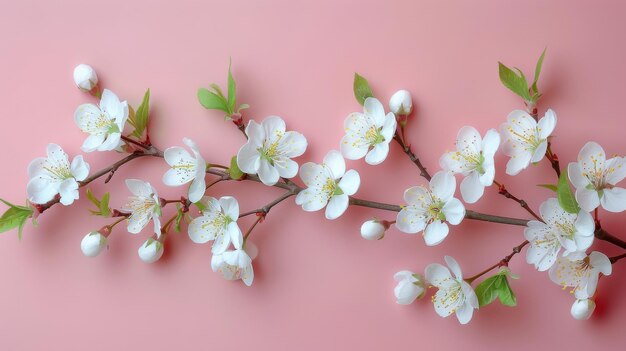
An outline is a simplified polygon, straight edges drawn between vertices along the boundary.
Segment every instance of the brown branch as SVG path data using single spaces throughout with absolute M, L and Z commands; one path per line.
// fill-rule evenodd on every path
M 513 195 L 508 191 L 504 185 L 494 180 L 494 184 L 498 187 L 498 193 L 509 199 L 510 199 L 516 202 L 536 219 L 539 221 L 544 222 L 542 218 L 535 213 L 528 205 L 525 200 L 517 198 L 517 197 Z
M 394 139 L 399 144 L 403 151 L 410 159 L 420 170 L 420 175 L 430 182 L 431 176 L 427 170 L 422 164 L 420 160 L 412 151 L 409 144 L 405 143 L 400 135 L 396 132 Z
M 512 252 L 497 263 L 491 266 L 479 273 L 469 278 L 465 279 L 470 284 L 475 280 L 480 277 L 494 269 L 501 267 L 507 267 L 512 257 L 521 252 L 521 250 L 530 242 L 526 240 L 519 245 L 512 248 Z

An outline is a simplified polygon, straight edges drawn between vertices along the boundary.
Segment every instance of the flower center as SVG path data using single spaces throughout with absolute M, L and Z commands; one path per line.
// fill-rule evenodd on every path
M 384 141 L 384 137 L 381 133 L 382 128 L 376 128 L 376 126 L 371 126 L 366 133 L 365 136 L 366 141 L 368 142 L 370 146 L 374 146 L 375 145 L 383 142 Z
M 56 166 L 50 165 L 48 162 L 48 164 L 43 167 L 43 168 L 56 178 L 60 180 L 64 180 L 68 179 L 73 178 L 73 174 L 72 176 L 71 171 L 68 167 L 60 166 Z
M 326 181 L 326 182 L 322 188 L 322 190 L 327 196 L 329 198 L 333 196 L 345 194 L 342 190 L 338 185 L 336 181 L 329 177 L 328 177 Z
M 533 152 L 534 152 L 539 145 L 540 145 L 543 140 L 539 140 L 536 130 L 524 130 L 523 134 L 517 133 L 519 132 L 514 131 L 512 127 L 508 127 L 509 134 L 516 136 L 518 140 L 526 144 L 527 144 L 527 150 Z
M 283 133 L 278 133 L 277 131 L 276 135 L 276 139 L 269 144 L 270 145 L 265 145 L 265 144 L 261 147 L 257 149 L 261 154 L 261 158 L 267 160 L 273 167 L 274 163 L 274 158 L 279 154 L 279 150 L 280 142 L 283 136 Z
M 454 307 L 451 311 L 453 314 L 461 303 L 464 297 L 461 286 L 458 282 L 451 287 L 444 290 L 440 289 L 443 293 L 442 295 L 437 294 L 432 297 L 432 302 L 440 307 L 446 310 L 451 307 Z M 453 278 L 447 278 L 447 280 L 451 280 Z
M 576 230 L 573 223 L 567 223 L 556 222 L 555 225 L 561 232 L 562 236 L 563 236 L 568 239 L 573 240 Z
M 428 216 L 430 217 L 431 221 L 437 221 L 435 220 L 445 221 L 446 218 L 444 212 L 443 214 L 442 208 L 444 205 L 443 201 L 437 199 L 428 207 L 427 212 Z

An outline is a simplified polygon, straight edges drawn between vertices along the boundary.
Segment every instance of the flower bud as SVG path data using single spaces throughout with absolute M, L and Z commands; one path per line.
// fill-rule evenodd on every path
M 94 257 L 100 254 L 100 253 L 107 244 L 107 238 L 99 232 L 95 231 L 89 233 L 82 239 L 81 244 L 81 249 L 83 254 L 88 257 Z
M 386 230 L 388 229 L 390 225 L 388 221 L 374 219 L 366 221 L 362 224 L 361 229 L 361 235 L 364 239 L 369 240 L 379 240 L 383 238 Z
M 395 93 L 391 96 L 389 103 L 390 110 L 396 115 L 401 115 L 405 116 L 410 114 L 412 110 L 412 101 L 410 93 L 406 90 L 400 90 Z
M 424 278 L 420 275 L 407 270 L 398 272 L 394 276 L 394 278 L 398 283 L 394 289 L 394 294 L 398 304 L 407 305 L 411 304 L 417 299 L 422 298 L 425 294 L 426 287 Z
M 138 254 L 141 260 L 146 263 L 153 263 L 159 260 L 164 252 L 163 245 L 160 241 L 150 238 L 142 244 L 138 250 Z
M 77 87 L 82 91 L 89 92 L 97 86 L 98 80 L 95 70 L 90 66 L 86 64 L 80 64 L 75 67 L 73 74 L 74 81 Z
M 579 320 L 586 320 L 590 318 L 595 309 L 596 305 L 594 301 L 590 299 L 579 299 L 574 302 L 571 308 L 571 314 L 574 319 Z

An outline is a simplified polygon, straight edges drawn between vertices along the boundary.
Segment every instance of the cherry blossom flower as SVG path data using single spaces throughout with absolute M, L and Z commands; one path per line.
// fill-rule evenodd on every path
M 307 188 L 298 193 L 296 200 L 296 204 L 301 205 L 304 211 L 316 211 L 320 210 L 326 206 L 325 215 L 327 219 L 335 219 L 342 215 L 346 210 L 349 204 L 349 196 L 355 194 L 360 185 L 360 177 L 357 171 L 353 170 L 346 171 L 346 166 L 343 156 L 337 150 L 332 150 L 325 156 L 322 164 L 317 164 L 310 162 L 303 164 L 300 170 L 300 176 Z
M 83 152 L 102 151 L 110 151 L 115 149 L 122 145 L 121 137 L 129 114 L 129 109 L 126 101 L 121 102 L 115 94 L 106 88 L 103 92 L 99 107 L 93 104 L 83 104 L 78 107 L 74 115 L 75 122 L 82 131 L 89 134 L 82 146 Z
M 571 214 L 562 209 L 556 198 L 551 198 L 540 205 L 540 214 L 546 223 L 534 220 L 529 222 L 524 232 L 525 237 L 530 243 L 526 258 L 527 262 L 534 265 L 540 271 L 548 270 L 556 261 L 561 248 L 565 249 L 564 257 L 574 252 L 586 251 L 593 244 L 595 226 L 594 221 L 591 215 L 583 210 L 576 214 Z
M 414 302 L 415 300 L 423 297 L 425 292 L 425 285 L 423 277 L 408 270 L 398 271 L 394 276 L 394 280 L 398 283 L 394 289 L 394 293 L 397 303 L 403 305 L 408 305 Z
M 429 184 L 429 188 L 422 186 L 418 186 L 407 189 L 404 194 L 404 199 L 407 203 L 397 215 L 396 226 L 400 231 L 411 234 L 423 231 L 423 235 L 426 245 L 433 246 L 442 242 L 448 234 L 449 230 L 447 222 L 453 225 L 457 225 L 461 222 L 465 215 L 465 209 L 462 203 L 457 199 L 453 197 L 456 189 L 456 181 L 454 177 L 450 172 L 440 171 L 433 176 Z
M 224 196 L 218 200 L 212 197 L 205 197 L 202 201 L 206 208 L 202 210 L 202 216 L 196 218 L 189 224 L 188 231 L 189 236 L 193 242 L 202 244 L 214 239 L 212 251 L 215 254 L 224 253 L 232 241 L 236 249 L 241 249 L 243 241 L 243 235 L 237 223 L 239 216 L 239 206 L 237 201 L 234 197 L 228 196 Z
M 595 251 L 588 254 L 580 253 L 566 257 L 559 257 L 556 262 L 551 268 L 549 272 L 550 279 L 555 283 L 564 287 L 572 287 L 575 295 L 577 299 L 585 299 L 594 295 L 597 285 L 600 273 L 607 276 L 612 273 L 612 266 L 608 257 L 602 253 Z
M 236 280 L 241 279 L 245 285 L 249 286 L 252 284 L 254 277 L 254 273 L 252 264 L 252 260 L 248 254 L 244 249 L 239 248 L 235 250 L 229 250 L 219 254 L 214 254 L 211 261 L 211 265 L 214 272 L 218 272 L 227 280 Z
M 260 125 L 253 120 L 250 121 L 245 131 L 248 138 L 248 142 L 240 148 L 237 157 L 237 164 L 241 171 L 250 174 L 257 174 L 262 182 L 266 185 L 273 185 L 277 183 L 280 177 L 287 178 L 292 178 L 296 176 L 298 172 L 298 164 L 292 158 L 300 156 L 305 152 L 307 145 L 306 139 L 302 134 L 292 131 L 286 131 L 285 123 L 280 117 L 274 116 L 270 116 L 264 120 Z
M 160 219 L 161 214 L 160 199 L 156 190 L 147 182 L 134 179 L 126 179 L 126 185 L 133 195 L 128 198 L 127 204 L 122 207 L 122 211 L 132 213 L 128 219 L 127 231 L 133 234 L 138 234 L 152 219 L 154 226 L 154 232 L 159 238 L 161 234 Z
M 456 142 L 456 147 L 457 151 L 449 152 L 443 155 L 440 160 L 440 165 L 444 170 L 463 174 L 465 177 L 460 185 L 460 191 L 464 201 L 467 203 L 474 203 L 480 199 L 484 193 L 484 188 L 492 185 L 495 175 L 495 171 L 494 156 L 500 144 L 500 136 L 496 130 L 492 129 L 488 131 L 483 139 L 475 128 L 469 126 L 465 126 L 459 131 Z
M 511 157 L 507 164 L 506 173 L 510 175 L 516 175 L 522 170 L 528 167 L 529 164 L 539 162 L 545 155 L 547 148 L 548 138 L 555 128 L 557 121 L 557 116 L 550 108 L 538 122 L 526 112 L 521 110 L 515 110 L 510 113 L 507 118 L 507 122 L 501 126 L 501 131 L 503 142 L 503 150 L 504 154 Z
M 172 147 L 165 150 L 164 155 L 164 159 L 171 168 L 163 175 L 163 182 L 169 186 L 179 186 L 191 182 L 188 193 L 189 200 L 194 203 L 200 201 L 206 190 L 205 173 L 206 175 L 206 163 L 199 150 L 197 144 L 190 139 L 184 137 L 183 142 L 193 151 L 193 157 L 183 147 Z
M 81 155 L 75 156 L 70 165 L 68 156 L 59 145 L 51 143 L 47 147 L 47 157 L 42 157 L 34 159 L 28 167 L 29 181 L 27 187 L 28 198 L 30 202 L 37 204 L 44 204 L 52 200 L 58 195 L 60 195 L 60 202 L 66 206 L 71 205 L 75 200 L 79 199 L 79 183 L 87 178 L 90 168 Z
M 344 123 L 345 134 L 340 143 L 340 149 L 343 156 L 348 159 L 355 160 L 365 157 L 366 164 L 377 165 L 383 162 L 387 157 L 389 150 L 389 144 L 392 140 L 396 130 L 396 120 L 393 113 L 385 114 L 383 105 L 377 99 L 370 97 L 365 100 L 363 113 L 351 113 L 346 119 Z
M 478 309 L 479 305 L 477 297 L 472 287 L 463 279 L 461 269 L 456 260 L 450 256 L 445 256 L 445 261 L 449 268 L 437 263 L 429 264 L 425 270 L 425 276 L 427 281 L 432 285 L 438 288 L 437 292 L 432 298 L 435 310 L 439 316 L 446 317 L 454 313 L 461 324 L 467 324 L 472 318 L 474 309 Z M 450 270 L 454 274 L 454 278 L 451 274 Z
M 626 177 L 626 171 L 625 158 L 616 156 L 606 160 L 606 156 L 604 151 L 601 146 L 594 142 L 587 142 L 580 151 L 578 157 L 578 162 L 573 162 L 568 165 L 568 175 L 570 180 L 576 189 L 575 196 L 577 201 L 582 209 L 586 211 L 591 212 L 600 205 L 606 210 L 612 212 L 620 212 L 626 210 L 626 189 L 614 186 Z

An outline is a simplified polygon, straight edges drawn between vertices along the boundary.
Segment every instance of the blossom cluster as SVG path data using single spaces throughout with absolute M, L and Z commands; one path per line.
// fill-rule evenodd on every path
M 118 220 L 84 236 L 80 244 L 84 256 L 96 257 L 108 247 L 108 238 L 118 224 L 125 222 L 127 233 L 140 234 L 148 227 L 151 234 L 138 250 L 138 256 L 146 263 L 156 262 L 163 256 L 166 237 L 174 229 L 180 231 L 185 222 L 190 240 L 198 244 L 211 243 L 211 268 L 227 280 L 240 280 L 249 287 L 254 281 L 253 262 L 259 249 L 248 239 L 256 225 L 264 220 L 272 206 L 293 196 L 295 204 L 308 212 L 324 210 L 326 219 L 333 220 L 343 215 L 354 201 L 361 184 L 361 175 L 348 167 L 347 161 L 363 160 L 370 166 L 380 165 L 388 158 L 391 142 L 395 140 L 417 165 L 426 182 L 405 189 L 401 207 L 390 205 L 384 208 L 398 211 L 394 221 L 374 217 L 361 224 L 361 236 L 368 240 L 381 240 L 392 227 L 406 234 L 420 233 L 426 246 L 437 246 L 449 237 L 454 228 L 471 214 L 467 206 L 478 202 L 494 184 L 498 192 L 518 202 L 535 218 L 524 222 L 520 234 L 525 240 L 513 253 L 484 272 L 465 279 L 458 261 L 448 255 L 444 257 L 447 266 L 436 263 L 429 264 L 421 275 L 408 270 L 396 272 L 394 293 L 398 304 L 407 305 L 427 295 L 428 287 L 436 289 L 431 298 L 436 313 L 443 318 L 454 314 L 462 325 L 468 323 L 477 309 L 492 302 L 498 296 L 502 304 L 515 305 L 515 297 L 507 280 L 516 276 L 507 268 L 509 259 L 527 245 L 526 262 L 547 275 L 554 283 L 570 289 L 575 299 L 570 312 L 575 319 L 588 319 L 595 308 L 594 298 L 600 277 L 611 275 L 613 260 L 602 253 L 590 250 L 599 231 L 599 209 L 619 213 L 626 210 L 626 190 L 617 186 L 626 176 L 626 158 L 618 156 L 608 158 L 600 145 L 592 140 L 583 146 L 576 161 L 569 164 L 562 174 L 551 148 L 552 135 L 557 125 L 557 114 L 549 108 L 540 119 L 534 111 L 513 110 L 498 128 L 490 129 L 483 134 L 471 125 L 459 129 L 453 149 L 442 154 L 439 159 L 439 170 L 431 176 L 413 155 L 405 136 L 405 128 L 414 107 L 409 91 L 401 90 L 392 95 L 387 108 L 374 96 L 364 77 L 355 76 L 355 94 L 363 111 L 350 113 L 343 122 L 344 134 L 335 149 L 328 151 L 320 163 L 308 162 L 299 165 L 298 160 L 307 150 L 308 142 L 304 134 L 288 129 L 284 120 L 277 116 L 244 122 L 240 112 L 247 104 L 236 105 L 236 87 L 229 70 L 228 95 L 212 84 L 213 91 L 202 89 L 197 93 L 201 104 L 209 109 L 220 110 L 244 133 L 245 139 L 229 166 L 216 165 L 206 161 L 198 144 L 188 138 L 182 139 L 183 146 L 170 147 L 161 152 L 151 144 L 148 132 L 149 90 L 136 110 L 108 89 L 100 90 L 96 73 L 90 66 L 82 64 L 75 68 L 74 79 L 77 87 L 99 99 L 98 104 L 86 103 L 76 107 L 74 123 L 86 136 L 80 149 L 85 153 L 114 151 L 128 156 L 108 169 L 110 178 L 121 164 L 145 155 L 158 156 L 168 165 L 161 182 L 168 187 L 187 187 L 179 200 L 161 198 L 155 185 L 141 179 L 125 179 L 130 196 L 119 209 L 110 209 L 108 192 L 100 200 L 88 190 L 87 195 L 97 208 L 93 214 Z M 27 201 L 40 213 L 57 202 L 68 207 L 80 197 L 80 189 L 107 172 L 93 173 L 81 154 L 71 159 L 59 145 L 50 143 L 47 148 L 47 156 L 34 159 L 28 167 Z M 549 185 L 557 194 L 541 203 L 538 215 L 523 201 L 511 195 L 496 177 L 496 156 L 499 151 L 508 158 L 504 173 L 513 177 L 547 157 L 560 177 L 557 185 Z M 286 189 L 287 193 L 265 207 L 242 213 L 238 199 L 232 196 L 215 196 L 211 188 L 217 181 L 251 179 L 266 185 Z M 533 96 L 518 92 L 533 107 L 540 95 L 536 87 L 536 79 L 531 89 Z M 241 218 L 253 214 L 258 218 L 246 231 L 241 229 Z M 20 229 L 26 219 L 33 217 L 33 209 L 11 205 L 13 210 L 25 213 Z M 169 204 L 176 204 L 176 214 L 167 221 L 162 217 Z M 501 271 L 473 287 L 475 281 L 496 267 Z M 207 182 L 209 175 L 220 175 L 219 179 Z M 299 186 L 293 181 L 297 176 L 304 186 Z

